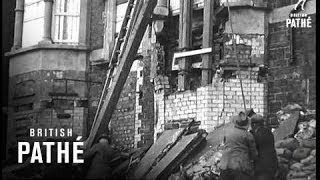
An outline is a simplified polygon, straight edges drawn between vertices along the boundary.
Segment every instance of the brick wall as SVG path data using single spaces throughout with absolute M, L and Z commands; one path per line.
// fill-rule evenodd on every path
M 236 113 L 242 111 L 244 108 L 239 79 L 230 79 L 226 82 L 214 81 L 213 85 L 198 88 L 196 91 L 189 91 L 165 95 L 163 91 L 157 93 L 156 98 L 157 109 L 156 113 L 158 118 L 156 129 L 156 132 L 162 132 L 164 124 L 165 124 L 173 120 L 175 121 L 190 118 L 194 118 L 202 123 L 200 127 L 210 132 L 217 126 L 229 121 L 229 118 Z M 247 108 L 252 107 L 256 113 L 266 114 L 266 84 L 257 82 L 256 77 L 253 76 L 251 80 L 247 77 L 243 76 L 249 72 L 242 71 L 243 87 Z M 223 108 L 224 112 L 220 118 L 220 116 Z M 224 92 L 224 98 L 223 95 L 223 90 Z
M 112 138 L 113 142 L 117 145 L 123 146 L 125 148 L 132 148 L 134 147 L 134 143 L 135 127 L 134 125 L 135 121 L 135 111 L 136 91 L 135 92 L 136 85 L 137 71 L 132 71 L 129 75 L 122 91 L 118 102 L 111 119 L 111 130 Z
M 235 38 L 236 40 L 237 51 L 238 57 L 240 64 L 244 64 L 253 63 L 251 64 L 259 65 L 264 64 L 264 52 L 265 44 L 264 40 L 265 38 L 264 34 L 236 34 Z M 232 34 L 225 34 L 226 38 L 226 40 L 224 48 L 224 56 L 223 60 L 227 62 L 229 64 L 231 64 L 235 65 L 236 63 L 235 59 L 233 56 Z
M 136 130 L 135 137 L 135 147 L 140 147 L 153 144 L 154 122 L 154 86 L 151 81 L 151 76 L 150 72 L 151 66 L 150 56 L 146 55 L 142 60 L 138 61 L 137 74 L 137 79 L 136 90 L 137 94 L 136 101 L 136 111 L 135 132 Z
M 87 108 L 85 72 L 68 70 L 70 71 L 62 71 L 40 70 L 21 74 L 10 77 L 9 94 L 9 102 L 10 106 L 9 111 L 9 116 L 8 133 L 9 143 L 13 143 L 13 145 L 18 141 L 24 140 L 29 141 L 42 140 L 46 138 L 30 138 L 28 133 L 30 128 L 72 128 L 74 134 L 80 135 L 84 135 L 85 120 L 87 116 Z
M 292 47 L 290 46 L 291 40 L 291 33 L 289 28 L 286 28 L 284 21 L 270 24 L 269 27 L 269 34 L 268 61 L 270 68 L 269 77 L 270 77 L 268 85 L 269 93 L 268 97 L 269 103 L 268 111 L 269 110 L 271 119 L 273 119 L 275 113 L 283 107 L 290 103 L 296 103 L 311 108 L 315 108 L 316 86 L 315 78 L 316 56 L 315 58 L 316 50 L 316 43 L 315 39 L 316 27 L 315 29 L 316 16 L 311 14 L 312 24 L 312 28 L 298 28 L 293 30 Z M 293 56 L 291 53 L 291 48 L 293 48 Z
M 135 132 L 134 125 L 135 114 L 136 82 L 137 74 L 136 70 L 130 72 L 123 88 L 121 92 L 119 100 L 111 118 L 110 123 L 110 128 L 112 137 L 112 141 L 117 145 L 121 145 L 125 148 L 132 148 L 134 144 L 134 136 Z M 103 66 L 90 66 L 90 72 L 88 77 L 91 82 L 88 86 L 89 90 L 89 115 L 87 120 L 88 128 L 87 135 L 89 135 L 92 124 L 96 111 L 98 105 L 104 82 L 105 78 L 106 72 L 107 67 Z M 94 83 L 98 81 L 100 83 Z

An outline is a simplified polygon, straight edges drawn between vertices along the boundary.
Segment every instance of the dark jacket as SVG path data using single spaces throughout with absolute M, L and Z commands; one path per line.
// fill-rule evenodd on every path
M 263 173 L 270 173 L 275 174 L 277 169 L 277 157 L 274 145 L 274 138 L 273 134 L 269 128 L 263 126 L 259 126 L 261 127 L 254 128 L 252 132 L 253 135 L 255 140 L 258 152 L 259 155 L 257 160 L 255 162 L 255 172 L 256 174 Z
M 230 128 L 226 134 L 226 144 L 225 142 L 226 149 L 221 159 L 221 167 L 219 167 L 223 170 L 229 169 L 236 170 L 249 174 L 253 175 L 253 166 L 252 162 L 256 159 L 258 155 L 255 142 L 253 137 L 251 133 L 249 132 L 244 128 L 237 125 L 235 125 L 235 127 L 231 129 Z
M 82 156 L 85 160 L 91 157 L 93 157 L 91 164 L 86 176 L 87 179 L 102 179 L 110 177 L 111 175 L 110 161 L 112 160 L 114 152 L 111 146 L 107 143 L 99 143 L 95 144 L 88 150 Z

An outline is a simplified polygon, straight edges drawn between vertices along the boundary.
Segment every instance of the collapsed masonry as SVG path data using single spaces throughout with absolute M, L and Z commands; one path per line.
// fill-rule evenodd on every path
M 230 1 L 232 19 L 236 42 L 237 56 L 240 61 L 241 72 L 238 72 L 232 46 L 232 35 L 226 7 L 221 4 L 226 1 L 214 1 L 215 6 L 205 6 L 210 1 L 194 0 L 192 5 L 188 0 L 181 4 L 177 1 L 167 1 L 159 0 L 153 18 L 144 35 L 137 58 L 134 63 L 121 93 L 119 100 L 111 118 L 110 129 L 114 143 L 126 149 L 151 145 L 160 133 L 170 126 L 178 128 L 188 119 L 195 119 L 200 122 L 200 128 L 210 132 L 220 125 L 229 122 L 229 117 L 243 108 L 239 77 L 243 79 L 244 93 L 247 107 L 253 108 L 255 112 L 268 116 L 272 124 L 278 110 L 289 103 L 294 102 L 311 107 L 315 107 L 315 41 L 315 18 L 314 0 L 306 3 L 305 12 L 312 17 L 312 28 L 292 29 L 285 27 L 285 21 L 294 5 L 283 1 Z M 100 53 L 109 50 L 115 39 L 113 35 L 117 33 L 117 21 L 121 23 L 121 6 L 126 8 L 126 1 L 106 2 L 102 0 L 89 3 L 91 24 L 88 43 L 91 49 L 81 46 L 64 48 L 52 43 L 52 47 L 42 46 L 38 49 L 15 51 L 10 56 L 11 60 L 10 91 L 9 99 L 14 108 L 10 114 L 9 134 L 14 133 L 8 143 L 23 139 L 27 136 L 26 130 L 31 127 L 71 127 L 79 135 L 88 136 L 101 92 L 106 71 L 107 53 Z M 111 17 L 105 19 L 107 26 L 106 31 L 102 22 L 97 22 L 103 11 Z M 199 55 L 180 57 L 194 50 L 201 50 Z M 204 52 L 211 47 L 211 53 Z M 33 66 L 26 66 L 27 61 Z M 98 39 L 105 35 L 104 39 Z

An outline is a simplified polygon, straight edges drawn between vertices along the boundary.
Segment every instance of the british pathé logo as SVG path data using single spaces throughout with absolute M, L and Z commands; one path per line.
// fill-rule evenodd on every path
M 300 5 L 302 11 L 303 9 L 304 11 L 304 7 L 307 0 L 299 0 L 295 5 L 294 9 L 297 10 Z
M 286 27 L 291 28 L 311 28 L 311 17 L 307 15 L 309 14 L 303 13 L 298 13 L 301 9 L 303 12 L 306 1 L 307 0 L 299 0 L 295 5 L 293 10 L 291 12 L 288 19 L 286 21 Z

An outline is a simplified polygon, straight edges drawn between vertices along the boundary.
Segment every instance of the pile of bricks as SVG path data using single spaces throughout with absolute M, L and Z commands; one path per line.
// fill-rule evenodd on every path
M 219 164 L 221 158 L 224 150 L 223 146 L 218 145 L 214 147 L 213 147 L 209 150 L 203 155 L 201 156 L 197 162 L 192 163 L 185 167 L 185 170 L 187 177 L 194 179 L 203 179 L 201 178 L 208 179 L 214 179 L 212 180 L 218 179 L 220 173 Z
M 275 143 L 276 151 L 278 156 L 279 168 L 279 178 L 282 179 L 293 180 L 297 180 L 297 179 L 301 180 L 306 179 L 304 180 L 316 179 L 316 145 L 315 128 L 316 124 L 314 119 L 306 118 L 303 116 L 300 117 L 300 122 L 298 126 L 300 130 L 296 134 L 294 137 L 284 139 L 280 140 Z

